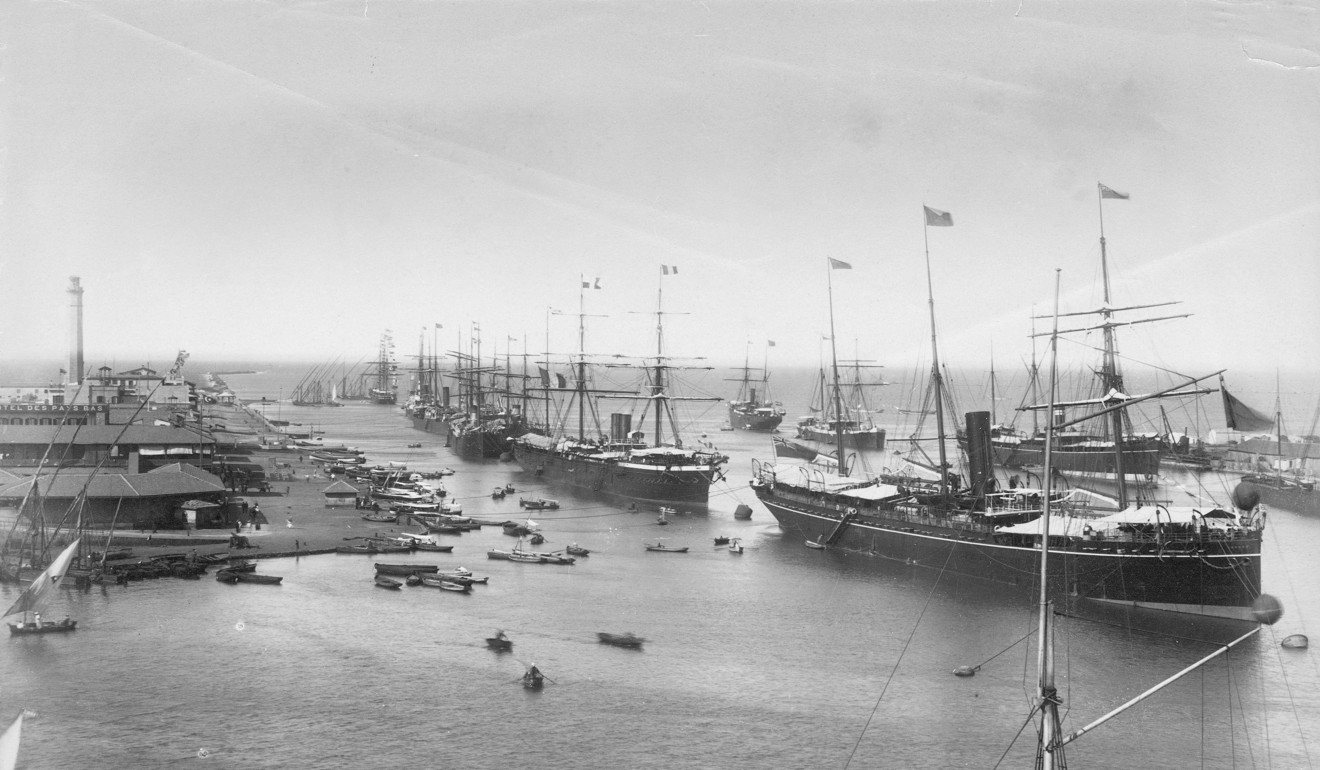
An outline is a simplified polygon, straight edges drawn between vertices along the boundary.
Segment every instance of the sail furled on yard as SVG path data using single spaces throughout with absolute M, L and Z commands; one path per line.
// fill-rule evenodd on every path
M 1223 399 L 1226 427 L 1231 430 L 1248 432 L 1270 430 L 1274 425 L 1274 418 L 1262 414 L 1253 409 L 1232 395 L 1227 389 L 1221 375 L 1220 380 L 1220 390 Z
M 62 580 L 78 548 L 79 540 L 74 540 L 22 593 L 14 604 L 4 613 L 3 618 L 39 610 L 49 596 Z

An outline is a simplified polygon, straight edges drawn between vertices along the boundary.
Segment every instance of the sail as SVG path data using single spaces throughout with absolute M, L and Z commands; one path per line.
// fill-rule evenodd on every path
M 17 766 L 17 761 L 20 745 L 21 732 L 25 711 L 20 711 L 16 719 L 0 736 L 0 770 L 14 770 Z
M 1245 404 L 1229 393 L 1221 376 L 1220 381 L 1220 389 L 1223 399 L 1226 425 L 1228 429 L 1247 432 L 1270 430 L 1275 423 L 1272 418 L 1261 414 Z
M 74 540 L 22 593 L 17 600 L 4 614 L 5 618 L 39 610 L 51 593 L 63 579 L 78 548 L 79 540 Z

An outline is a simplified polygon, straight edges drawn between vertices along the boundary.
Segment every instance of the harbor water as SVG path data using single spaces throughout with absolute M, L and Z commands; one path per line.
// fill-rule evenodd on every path
M 526 520 L 518 495 L 555 497 L 561 508 L 529 513 L 553 551 L 575 542 L 592 551 L 571 566 L 487 560 L 485 551 L 514 544 L 497 526 L 452 537 L 453 554 L 392 555 L 388 560 L 463 566 L 491 579 L 464 595 L 417 586 L 388 592 L 374 586 L 371 560 L 345 554 L 266 560 L 260 570 L 285 577 L 280 587 L 166 579 L 60 592 L 48 612 L 80 621 L 76 634 L 5 638 L 0 654 L 0 715 L 29 709 L 19 766 L 33 770 L 85 766 L 120 768 L 357 768 L 373 764 L 480 769 L 526 763 L 541 768 L 794 768 L 1027 767 L 1034 761 L 1035 727 L 1028 721 L 1035 684 L 1036 610 L 1032 597 L 863 554 L 811 550 L 784 535 L 747 487 L 753 460 L 771 458 L 767 435 L 720 431 L 719 408 L 698 419 L 692 432 L 730 456 L 726 480 L 714 486 L 707 510 L 681 510 L 660 527 L 654 507 L 630 513 L 623 502 L 542 487 L 512 462 L 460 462 L 438 436 L 415 430 L 399 408 L 359 402 L 336 408 L 302 408 L 276 402 L 301 372 L 287 366 L 224 377 L 243 399 L 271 398 L 266 414 L 323 432 L 327 443 L 359 447 L 373 463 L 404 462 L 413 470 L 456 469 L 444 484 L 468 516 Z M 1264 546 L 1264 585 L 1286 608 L 1279 623 L 1068 747 L 1074 768 L 1191 767 L 1308 767 L 1320 746 L 1320 669 L 1312 652 L 1280 648 L 1284 635 L 1310 632 L 1320 617 L 1320 520 L 1272 510 Z M 1076 729 L 1216 649 L 1209 643 L 1060 617 L 1056 645 L 1066 731 Z M 1233 478 L 1175 473 L 1161 480 L 1171 495 L 1197 490 L 1225 497 Z M 647 640 L 639 651 L 602 645 L 597 632 L 634 632 Z M 543 690 L 525 690 L 517 681 L 532 662 L 549 678 Z M 482 641 L 500 628 L 514 641 L 512 653 L 493 653 Z M 809 384 L 788 395 L 787 436 Z M 741 538 L 743 554 L 713 544 L 717 535 Z M 644 543 L 662 541 L 687 553 L 646 552 Z M 518 493 L 495 501 L 489 491 L 507 483 Z M 980 665 L 975 677 L 954 677 L 953 668 Z M 754 509 L 749 521 L 732 517 L 739 503 Z M 12 601 L 17 589 L 3 586 L 0 601 Z

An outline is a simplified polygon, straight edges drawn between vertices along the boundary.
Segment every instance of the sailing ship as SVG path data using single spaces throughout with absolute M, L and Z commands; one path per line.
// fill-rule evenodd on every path
M 999 490 L 991 463 L 989 412 L 971 412 L 965 416 L 967 439 L 966 485 L 952 473 L 944 451 L 944 402 L 936 342 L 933 291 L 930 298 L 933 360 L 932 381 L 940 452 L 938 480 L 928 481 L 888 473 L 859 477 L 852 475 L 848 463 L 792 465 L 754 463 L 753 491 L 786 533 L 830 548 L 868 552 L 919 566 L 956 572 L 978 581 L 1009 586 L 1021 585 L 1021 575 L 1033 573 L 1043 529 L 1043 490 L 1021 487 Z M 1058 554 L 1050 576 L 1067 582 L 1060 596 L 1074 613 L 1105 614 L 1106 608 L 1145 609 L 1248 621 L 1261 587 L 1260 550 L 1266 520 L 1250 494 L 1235 494 L 1234 509 L 1211 504 L 1180 507 L 1130 503 L 1126 484 L 1119 483 L 1117 511 L 1096 511 L 1078 489 L 1054 495 L 1049 537 Z M 1125 399 L 1093 415 L 1100 419 L 1129 406 Z
M 741 370 L 742 374 L 737 398 L 729 402 L 729 424 L 732 429 L 762 432 L 775 432 L 786 414 L 781 404 L 768 399 L 768 349 L 774 342 L 767 344 L 766 360 L 760 370 L 750 367 L 747 358 Z M 752 371 L 760 371 L 759 381 L 753 381 Z
M 880 450 L 885 448 L 886 430 L 874 424 L 870 411 L 863 398 L 863 388 L 867 385 L 860 378 L 860 362 L 854 362 L 854 379 L 847 385 L 848 397 L 843 396 L 844 389 L 838 381 L 837 360 L 834 366 L 835 370 L 834 397 L 830 397 L 831 390 L 827 386 L 825 369 L 821 369 L 811 408 L 813 414 L 799 420 L 796 427 L 796 437 L 806 440 L 838 444 L 841 439 L 844 447 L 869 450 Z
M 472 460 L 497 458 L 509 451 L 509 441 L 527 431 L 523 409 L 513 401 L 516 394 L 509 391 L 507 384 L 514 377 L 506 364 L 504 371 L 495 366 L 485 367 L 480 366 L 480 337 L 474 339 L 475 346 L 474 355 L 455 353 L 460 365 L 448 375 L 459 381 L 459 405 L 447 417 L 448 444 L 461 459 Z M 506 384 L 502 386 L 497 383 L 501 380 Z
M 1052 508 L 1054 474 L 1047 471 L 1051 466 L 1053 442 L 1052 428 L 1046 428 L 1044 451 L 1045 464 L 1043 506 L 1040 529 L 1038 566 L 1037 685 L 1032 705 L 1033 714 L 1039 714 L 1036 750 L 1036 767 L 1046 770 L 1061 770 L 1066 767 L 1065 746 L 1120 714 L 1256 634 L 1261 628 L 1261 623 L 1272 624 L 1281 617 L 1278 601 L 1262 593 L 1253 604 L 1251 620 L 1255 622 L 1245 633 L 1177 674 L 1150 688 L 1099 718 L 1065 735 L 1059 709 L 1062 699 L 1057 690 L 1054 671 L 1054 613 L 1052 596 L 1065 589 L 1060 585 L 1051 590 L 1051 580 L 1058 580 L 1060 576 L 1050 571 L 1050 557 L 1053 549 Z M 1055 401 L 1055 381 L 1054 370 L 1057 363 L 1058 278 L 1056 273 L 1055 326 L 1051 341 L 1052 353 L 1050 403 Z M 963 676 L 974 674 L 975 669 L 958 669 L 953 673 Z
M 723 478 L 722 467 L 728 458 L 712 450 L 686 447 L 679 435 L 670 401 L 683 400 L 718 401 L 713 398 L 681 398 L 669 394 L 669 374 L 675 368 L 664 354 L 662 312 L 657 306 L 657 354 L 652 365 L 647 366 L 646 392 L 590 388 L 584 343 L 585 329 L 584 297 L 580 296 L 579 345 L 575 382 L 571 389 L 555 389 L 570 398 L 561 413 L 567 418 L 576 411 L 578 425 L 576 437 L 567 436 L 563 424 L 546 427 L 545 434 L 527 433 L 511 442 L 514 458 L 524 470 L 554 485 L 566 485 L 599 493 L 657 502 L 708 503 L 710 485 Z M 589 395 L 643 400 L 646 404 L 638 420 L 643 425 L 652 409 L 654 431 L 652 444 L 646 444 L 641 433 L 633 430 L 631 413 L 615 413 L 610 416 L 610 433 L 603 432 Z M 590 435 L 586 427 L 589 412 L 595 433 Z
M 397 364 L 394 359 L 394 346 L 391 335 L 388 331 L 381 335 L 377 359 L 368 369 L 367 375 L 373 383 L 368 392 L 371 402 L 378 404 L 394 404 L 397 400 Z
M 70 632 L 76 629 L 77 621 L 66 618 L 56 622 L 41 619 L 41 610 L 48 601 L 55 588 L 62 582 L 78 550 L 81 539 L 75 539 L 24 589 L 18 598 L 3 615 L 12 635 L 23 635 Z M 13 618 L 17 618 L 16 622 L 8 622 Z
M 1262 415 L 1240 401 L 1226 390 L 1221 377 L 1220 388 L 1224 402 L 1226 426 L 1231 430 L 1256 431 L 1273 428 L 1273 441 L 1255 438 L 1240 442 L 1234 449 L 1236 453 L 1251 452 L 1256 467 L 1243 475 L 1241 480 L 1252 487 L 1265 505 L 1305 514 L 1320 515 L 1320 484 L 1308 468 L 1308 463 L 1320 458 L 1320 443 L 1313 440 L 1285 441 L 1281 401 L 1277 394 L 1273 417 Z M 1310 435 L 1314 437 L 1316 420 L 1313 420 Z M 1320 404 L 1315 415 L 1320 419 Z
M 1103 355 L 1095 379 L 1096 390 L 1090 397 L 1057 403 L 1047 411 L 1053 432 L 1053 468 L 1060 472 L 1109 477 L 1127 476 L 1136 479 L 1152 479 L 1158 474 L 1166 443 L 1160 436 L 1135 434 L 1127 409 L 1109 409 L 1121 403 L 1146 398 L 1127 394 L 1123 375 L 1119 368 L 1115 329 L 1119 327 L 1187 317 L 1183 314 L 1119 321 L 1118 314 L 1178 304 L 1173 302 L 1117 307 L 1113 302 L 1101 206 L 1099 249 L 1102 283 L 1103 301 L 1098 309 L 1068 313 L 1063 315 L 1099 317 L 1094 325 L 1068 330 L 1062 333 L 1101 330 Z M 991 443 L 995 462 L 1007 468 L 1043 466 L 1044 432 L 1037 429 L 1030 434 L 1004 426 L 993 433 Z M 1087 410 L 1106 409 L 1111 419 L 1096 421 L 1102 428 L 1098 432 L 1076 427 L 1092 418 Z M 1161 397 L 1200 395 L 1208 391 L 1175 392 L 1167 391 Z M 1047 407 L 1039 404 L 1023 404 L 1018 411 L 1046 411 Z M 1068 410 L 1082 410 L 1080 417 L 1070 417 Z

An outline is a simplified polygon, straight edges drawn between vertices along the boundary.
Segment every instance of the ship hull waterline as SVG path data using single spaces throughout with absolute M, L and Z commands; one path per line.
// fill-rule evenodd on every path
M 1235 621 L 1253 621 L 1252 604 L 1261 593 L 1260 542 L 1224 540 L 1216 552 L 1157 548 L 1051 545 L 1051 582 L 1062 587 L 1057 598 L 1069 612 L 1091 617 L 1097 605 L 1119 606 L 1151 612 L 1153 617 L 1177 614 Z M 753 489 L 787 536 L 820 543 L 834 535 L 830 548 L 866 553 L 920 567 L 1022 590 L 1025 596 L 1032 593 L 1038 571 L 1039 546 L 1002 544 L 981 533 L 932 524 L 924 526 L 902 519 L 888 520 L 879 514 L 855 518 L 836 534 L 841 513 L 774 499 L 761 488 Z
M 514 442 L 513 456 L 523 470 L 552 485 L 572 487 L 596 493 L 648 502 L 708 504 L 710 486 L 719 476 L 718 470 L 709 467 L 689 468 L 640 467 L 636 464 L 609 462 L 581 456 L 566 455 Z

